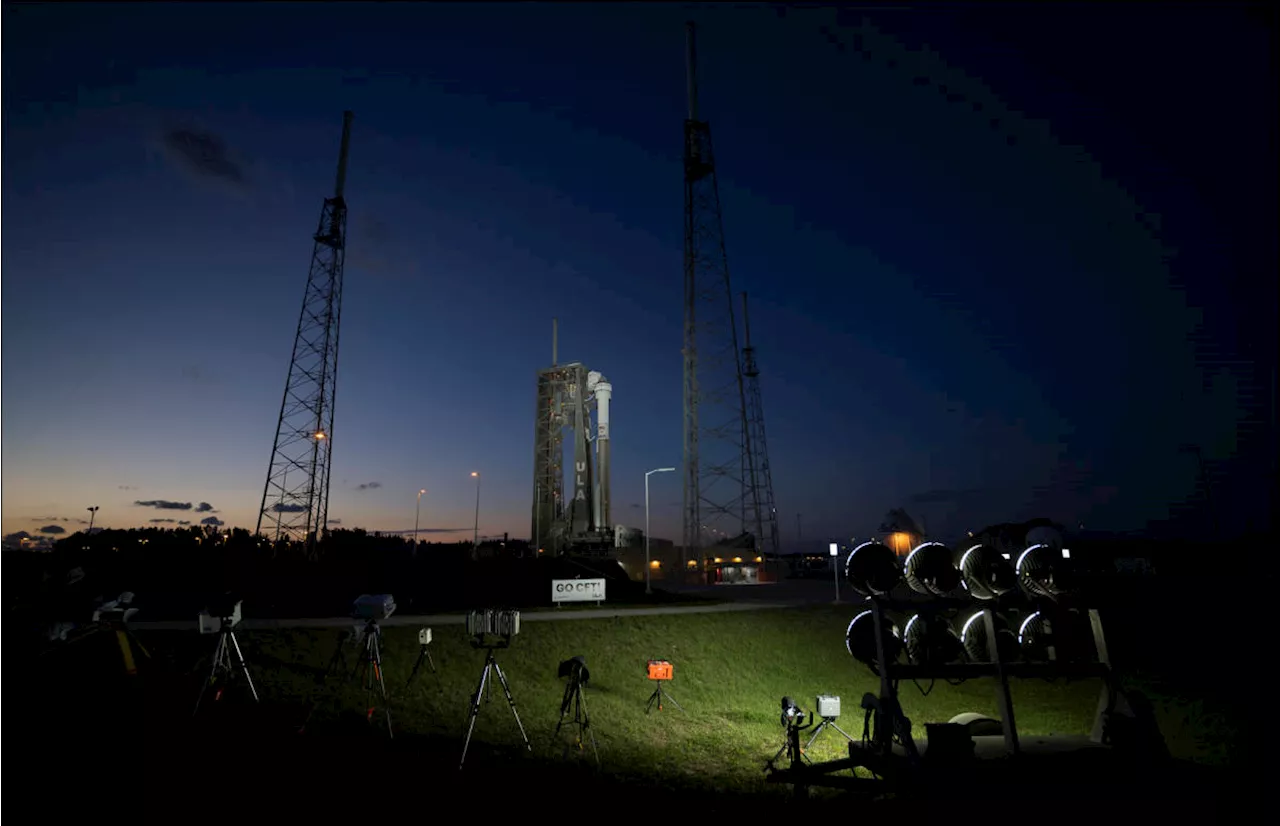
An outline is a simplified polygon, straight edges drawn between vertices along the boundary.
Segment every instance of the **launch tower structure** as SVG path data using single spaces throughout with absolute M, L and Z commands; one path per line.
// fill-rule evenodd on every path
M 256 531 L 274 541 L 304 541 L 310 554 L 327 526 L 345 248 L 347 209 L 344 193 L 352 112 L 344 112 L 334 197 L 324 199 L 313 247 L 310 266 L 266 480 Z
M 686 23 L 688 116 L 684 123 L 685 243 L 684 254 L 684 410 L 682 555 L 694 554 L 711 545 L 743 547 L 755 552 L 761 518 L 740 356 L 709 122 L 699 119 L 694 24 Z M 687 558 L 681 558 L 681 570 L 685 570 Z
M 552 366 L 539 370 L 537 376 L 534 452 L 534 494 L 531 535 L 538 547 L 554 554 L 608 555 L 614 550 L 610 496 L 610 409 L 613 387 L 603 375 L 578 362 L 558 364 L 557 325 L 553 322 Z M 571 484 L 566 496 L 565 431 L 569 431 L 572 448 Z

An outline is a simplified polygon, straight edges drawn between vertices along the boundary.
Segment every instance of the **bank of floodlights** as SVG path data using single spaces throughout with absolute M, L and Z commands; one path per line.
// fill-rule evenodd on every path
M 903 641 L 908 661 L 915 665 L 935 665 L 952 663 L 963 659 L 965 652 L 964 646 L 945 617 L 935 615 L 929 616 L 915 614 L 907 621 L 903 633 Z
M 901 578 L 901 573 L 895 553 L 886 546 L 878 542 L 868 541 L 857 546 L 850 553 L 845 564 L 845 573 L 847 581 L 857 592 L 865 596 L 882 596 L 888 593 L 897 585 Z
M 984 618 L 984 611 L 978 610 L 967 618 L 962 626 L 960 637 L 965 653 L 969 660 L 976 663 L 987 663 L 991 662 L 987 625 Z M 993 612 L 992 618 L 995 630 L 998 654 L 1002 662 L 1011 662 L 1017 660 L 1019 654 L 1017 638 L 1000 615 Z
M 945 596 L 960 586 L 961 574 L 953 562 L 951 549 L 938 542 L 926 542 L 918 546 L 910 552 L 903 566 L 903 575 L 909 587 L 920 594 L 935 596 Z
M 1017 589 L 1018 580 L 1012 564 L 997 549 L 985 544 L 976 544 L 969 548 L 961 557 L 959 567 L 966 587 L 970 595 L 979 600 L 991 600 Z
M 846 647 L 852 657 L 874 669 L 878 660 L 875 631 L 875 622 L 871 610 L 864 610 L 853 618 L 846 631 Z M 886 626 L 883 630 L 883 643 L 886 660 L 890 663 L 897 661 L 902 651 L 902 642 L 898 635 L 898 631 L 885 616 L 884 621 Z
M 1068 564 L 1069 551 L 1046 544 L 1034 544 L 1022 552 L 1015 562 L 1014 569 L 1019 583 L 1030 596 L 1055 599 L 1068 591 L 1070 587 Z

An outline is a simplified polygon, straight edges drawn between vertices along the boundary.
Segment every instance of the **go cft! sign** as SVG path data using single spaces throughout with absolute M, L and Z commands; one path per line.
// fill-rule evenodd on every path
M 552 603 L 573 602 L 601 602 L 605 600 L 606 586 L 606 579 L 588 579 L 552 580 Z

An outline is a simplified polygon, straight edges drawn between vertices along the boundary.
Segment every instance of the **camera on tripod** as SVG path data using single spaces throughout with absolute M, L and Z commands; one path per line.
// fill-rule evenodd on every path
M 239 624 L 242 618 L 242 600 L 233 598 L 229 593 L 211 600 L 206 608 L 198 616 L 198 630 L 200 634 L 216 634 L 221 632 L 225 629 L 229 630 Z
M 669 661 L 663 660 L 651 660 L 647 662 L 647 678 L 652 681 L 669 681 L 673 679 L 673 666 Z
M 780 720 L 781 724 L 784 728 L 793 727 L 802 727 L 806 717 L 806 713 L 788 696 L 784 696 L 781 701 L 781 711 Z
M 474 610 L 468 613 L 466 622 L 467 632 L 477 642 L 488 636 L 504 637 L 508 640 L 519 633 L 520 627 L 520 611 L 512 609 L 485 609 L 483 610 Z
M 393 596 L 389 594 L 381 594 L 375 595 L 365 594 L 358 597 L 353 604 L 353 617 L 369 621 L 376 621 L 388 618 L 395 612 L 396 606 Z
M 585 655 L 579 655 L 559 663 L 557 676 L 562 679 L 567 678 L 572 682 L 584 686 L 589 685 L 589 671 L 585 665 Z

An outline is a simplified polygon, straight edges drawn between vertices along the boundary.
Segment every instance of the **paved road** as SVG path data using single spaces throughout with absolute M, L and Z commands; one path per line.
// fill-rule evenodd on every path
M 648 608 L 606 608 L 560 611 L 553 609 L 521 612 L 521 622 L 552 621 L 595 619 L 631 616 L 656 616 L 701 613 L 737 612 L 794 607 L 808 603 L 795 601 L 769 602 L 757 601 L 688 606 L 668 606 Z M 325 618 L 245 619 L 237 627 L 245 631 L 279 629 L 346 627 L 359 622 L 349 617 Z M 434 615 L 395 615 L 378 623 L 383 627 L 450 625 L 465 625 L 466 614 L 438 614 Z M 180 621 L 130 621 L 129 627 L 136 630 L 160 630 L 189 631 L 196 628 L 196 620 Z
M 757 585 L 687 586 L 655 582 L 655 587 L 685 595 L 731 600 L 727 603 L 685 606 L 661 606 L 646 608 L 600 608 L 567 610 L 545 609 L 521 612 L 522 622 L 598 619 L 628 616 L 657 616 L 696 613 L 714 613 L 761 610 L 833 603 L 836 589 L 833 582 L 813 579 L 799 579 Z M 293 628 L 324 628 L 345 627 L 357 622 L 349 617 L 326 618 L 245 619 L 238 627 L 246 631 Z M 383 627 L 465 625 L 465 613 L 429 615 L 396 615 L 380 623 Z M 191 631 L 197 626 L 195 620 L 172 620 L 168 621 L 132 621 L 129 626 L 138 630 L 160 630 Z M 865 600 L 843 584 L 840 593 L 841 603 L 854 607 Z

